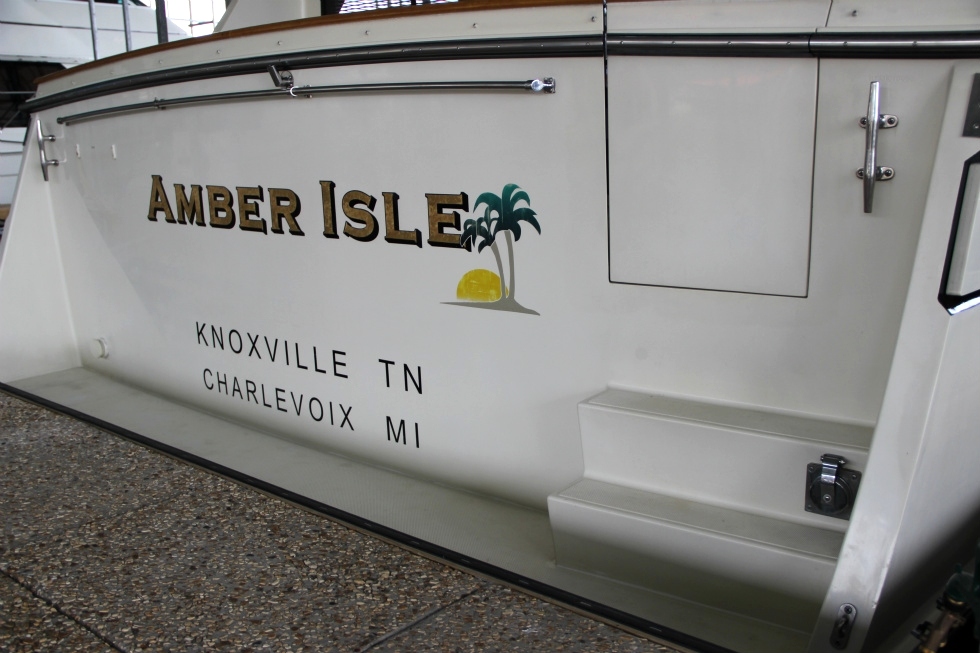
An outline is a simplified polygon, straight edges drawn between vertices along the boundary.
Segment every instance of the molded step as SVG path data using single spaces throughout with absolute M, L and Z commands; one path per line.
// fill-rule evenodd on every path
M 845 457 L 849 469 L 863 470 L 873 430 L 869 426 L 651 395 L 615 389 L 606 391 L 580 404 L 579 410 L 586 478 L 736 510 L 840 531 L 846 530 L 846 521 L 805 512 L 806 465 L 819 461 L 822 454 L 831 453 Z
M 646 587 L 706 605 L 732 611 L 791 628 L 806 630 L 812 628 L 835 567 L 843 536 L 840 532 L 719 507 L 584 478 L 564 491 L 549 497 L 549 512 L 559 564 Z

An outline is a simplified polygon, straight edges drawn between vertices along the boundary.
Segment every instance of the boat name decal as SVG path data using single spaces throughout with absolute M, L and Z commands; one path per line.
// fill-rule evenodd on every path
M 260 186 L 237 186 L 234 191 L 224 186 L 191 184 L 189 189 L 180 183 L 173 184 L 172 204 L 161 175 L 152 175 L 148 219 L 157 222 L 161 214 L 166 222 L 229 229 L 237 225 L 245 231 L 306 236 L 298 221 L 303 205 L 298 193 L 286 188 L 264 188 Z M 461 244 L 460 211 L 469 211 L 469 203 L 467 193 L 446 194 L 426 193 L 428 231 L 426 241 L 429 246 L 470 249 Z M 379 235 L 380 221 L 373 212 L 377 204 L 376 197 L 359 190 L 350 190 L 341 197 L 340 207 L 346 219 L 342 228 L 343 235 L 362 242 L 372 241 Z M 423 247 L 422 232 L 418 229 L 401 229 L 399 213 L 399 194 L 392 192 L 382 192 L 385 230 L 384 241 Z M 335 182 L 320 180 L 323 236 L 327 238 L 339 238 Z M 268 221 L 262 214 L 262 205 L 268 202 Z
M 537 311 L 526 308 L 515 300 L 516 284 L 514 249 L 522 234 L 522 223 L 542 233 L 536 211 L 531 208 L 529 194 L 516 184 L 507 183 L 499 195 L 489 191 L 479 194 L 473 208 L 474 216 L 461 224 L 460 212 L 470 211 L 468 193 L 425 193 L 427 216 L 427 244 L 433 247 L 454 248 L 480 252 L 489 247 L 496 264 L 496 271 L 479 267 L 464 273 L 456 286 L 456 301 L 443 302 L 449 305 L 538 315 Z M 303 204 L 298 194 L 291 189 L 256 186 L 238 186 L 233 190 L 224 186 L 174 183 L 172 195 L 168 193 L 162 175 L 152 175 L 147 219 L 158 223 L 161 215 L 165 222 L 231 230 L 236 224 L 245 231 L 306 236 L 299 220 Z M 380 233 L 381 221 L 374 212 L 378 198 L 360 190 L 351 190 L 343 194 L 339 205 L 345 219 L 341 230 L 339 222 L 336 185 L 333 181 L 319 180 L 323 237 L 337 240 L 342 232 L 345 236 L 361 242 L 374 241 Z M 399 195 L 394 192 L 382 192 L 384 240 L 390 243 L 423 246 L 422 230 L 402 228 L 399 211 Z M 506 245 L 508 269 L 504 269 L 501 242 Z

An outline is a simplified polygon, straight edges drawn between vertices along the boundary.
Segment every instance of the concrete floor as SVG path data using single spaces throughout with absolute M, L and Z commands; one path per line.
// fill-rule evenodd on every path
M 0 393 L 0 651 L 277 651 L 537 651 L 670 652 L 675 650 L 633 635 L 487 579 L 442 564 L 69 418 Z

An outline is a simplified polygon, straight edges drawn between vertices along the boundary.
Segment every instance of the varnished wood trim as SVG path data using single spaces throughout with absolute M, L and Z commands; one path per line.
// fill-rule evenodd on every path
M 70 75 L 77 71 L 92 70 L 144 55 L 155 54 L 204 43 L 219 43 L 227 40 L 280 31 L 318 27 L 322 26 L 383 19 L 477 11 L 560 6 L 591 5 L 601 6 L 601 0 L 462 0 L 455 4 L 417 5 L 386 9 L 316 17 L 267 24 L 212 34 L 208 36 L 189 38 L 148 47 L 104 58 L 52 73 L 35 80 L 38 85 Z

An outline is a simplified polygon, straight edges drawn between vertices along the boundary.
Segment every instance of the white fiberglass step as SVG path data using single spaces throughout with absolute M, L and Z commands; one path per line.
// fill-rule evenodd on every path
M 645 394 L 612 388 L 578 405 L 585 467 L 584 477 L 655 493 L 721 506 L 744 512 L 842 531 L 848 522 L 804 511 L 807 464 L 819 462 L 822 454 L 832 453 L 846 458 L 848 468 L 863 471 L 873 429 L 869 426 Z
M 559 565 L 565 566 L 651 588 L 692 601 L 788 627 L 806 631 L 812 628 L 833 573 L 843 536 L 840 532 L 689 501 L 584 478 L 565 490 L 549 497 L 549 513 Z

